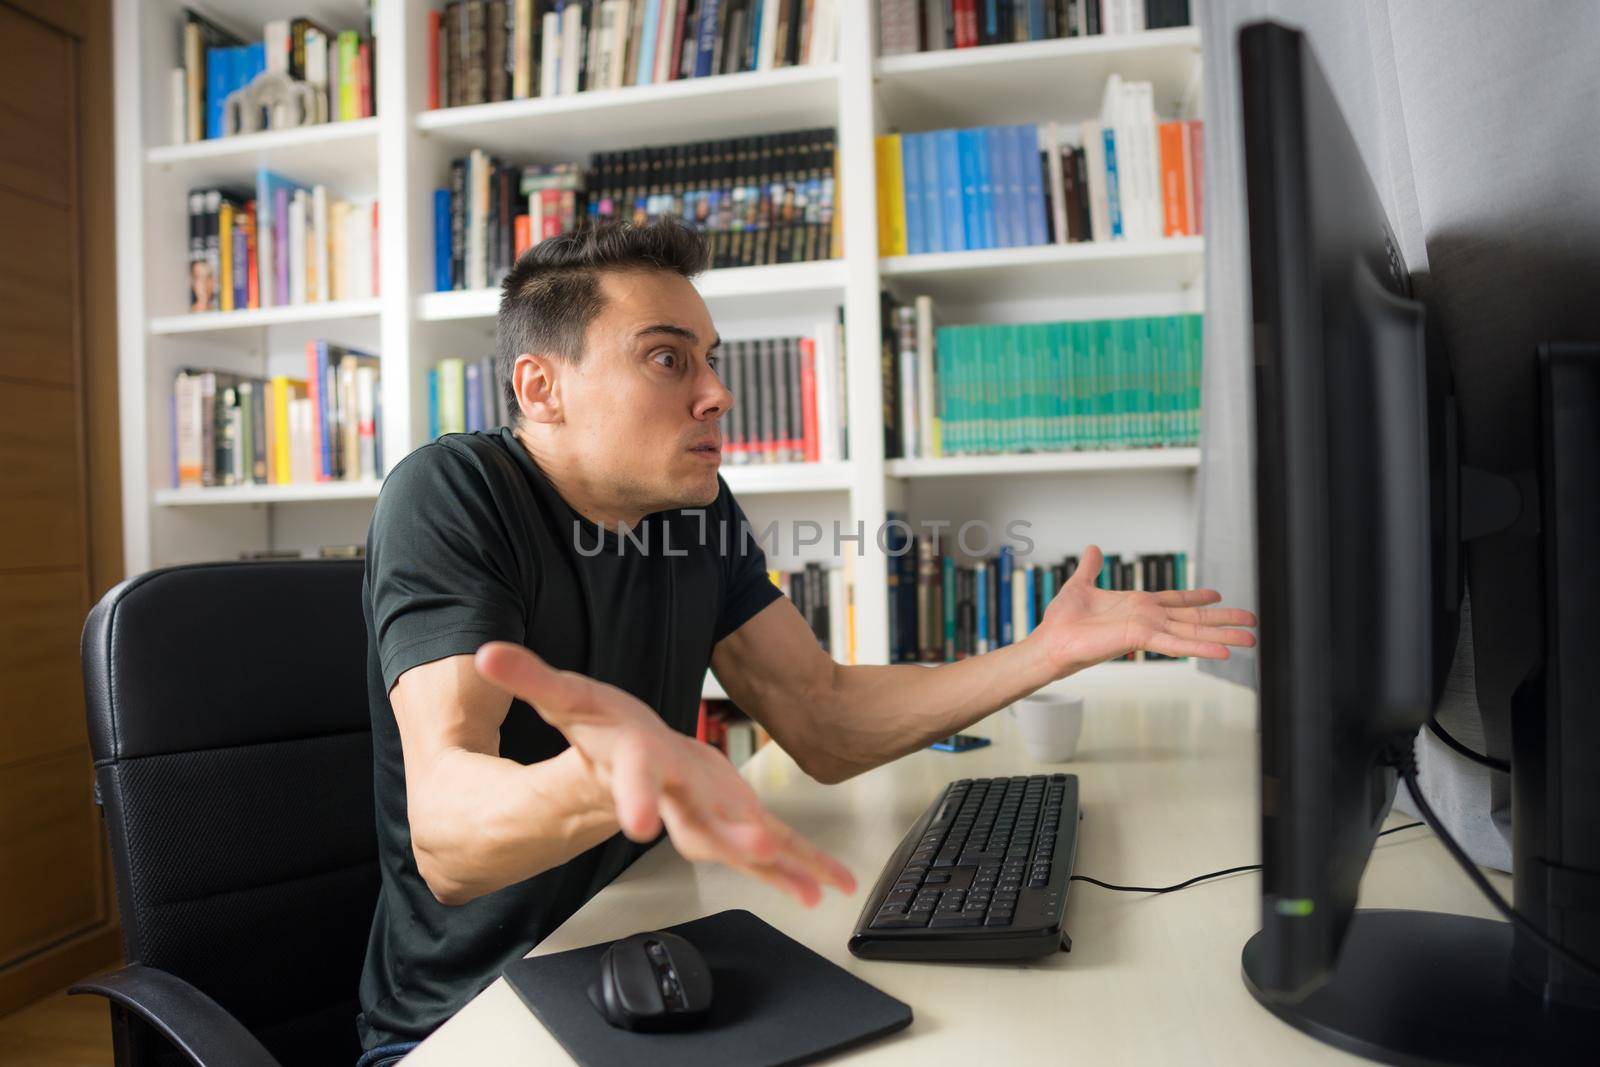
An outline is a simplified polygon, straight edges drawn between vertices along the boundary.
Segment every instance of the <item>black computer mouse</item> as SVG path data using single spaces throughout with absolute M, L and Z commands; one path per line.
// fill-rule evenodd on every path
M 634 1031 L 653 1032 L 688 1029 L 701 1025 L 709 1013 L 713 995 L 712 975 L 702 955 L 683 937 L 667 932 L 644 932 L 613 943 L 602 955 L 598 976 L 588 989 L 590 1000 L 609 1025 Z

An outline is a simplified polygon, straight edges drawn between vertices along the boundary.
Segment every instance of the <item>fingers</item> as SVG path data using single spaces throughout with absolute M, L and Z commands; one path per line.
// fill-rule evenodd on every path
M 1157 603 L 1165 607 L 1177 607 L 1194 606 L 1217 603 L 1222 599 L 1221 594 L 1213 589 L 1193 589 L 1191 590 L 1172 590 L 1153 593 Z
M 847 893 L 855 892 L 856 881 L 844 866 L 779 820 L 757 807 L 740 817 L 692 808 L 669 792 L 661 804 L 662 814 L 676 847 L 689 859 L 717 861 L 756 877 L 811 907 L 820 901 L 824 885 Z
M 646 746 L 636 735 L 628 735 L 620 739 L 613 750 L 611 760 L 611 787 L 619 825 L 625 835 L 634 841 L 647 842 L 653 839 L 662 827 L 659 812 L 661 788 L 660 776 Z
M 1243 609 L 1228 608 L 1169 607 L 1167 613 L 1169 619 L 1209 626 L 1257 626 L 1257 620 L 1254 614 Z M 1156 597 L 1160 604 L 1160 593 Z
M 567 712 L 579 702 L 582 694 L 581 677 L 554 669 L 526 647 L 508 642 L 489 642 L 479 648 L 474 659 L 474 664 L 480 675 L 490 682 L 539 709 Z
M 1167 623 L 1166 632 L 1172 635 L 1193 640 L 1237 646 L 1250 647 L 1255 646 L 1255 636 L 1247 631 L 1213 626 L 1203 626 L 1188 622 L 1174 620 Z
M 1195 640 L 1176 636 L 1168 633 L 1157 633 L 1142 645 L 1145 649 L 1175 658 L 1192 657 L 1211 659 L 1229 659 L 1228 646 L 1216 642 Z
M 1103 565 L 1103 555 L 1098 546 L 1091 544 L 1086 546 L 1073 574 L 1069 579 L 1069 584 L 1075 583 L 1086 586 L 1094 586 Z

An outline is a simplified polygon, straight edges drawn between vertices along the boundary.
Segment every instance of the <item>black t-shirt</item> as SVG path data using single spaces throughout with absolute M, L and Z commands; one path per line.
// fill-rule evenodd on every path
M 558 867 L 458 906 L 440 905 L 418 873 L 410 839 L 401 743 L 388 694 L 400 674 L 417 665 L 474 650 L 491 639 L 523 643 L 556 668 L 573 670 L 622 688 L 656 710 L 672 728 L 693 735 L 702 683 L 714 645 L 781 595 L 765 576 L 765 559 L 726 483 L 708 508 L 652 514 L 624 538 L 577 515 L 552 487 L 508 428 L 496 432 L 448 435 L 411 453 L 386 479 L 370 525 L 364 591 L 381 884 L 360 988 L 359 1032 L 365 1047 L 426 1036 L 619 874 L 648 847 L 617 835 Z M 564 738 L 522 701 L 514 701 L 500 730 L 500 755 L 526 765 L 551 758 L 568 747 Z

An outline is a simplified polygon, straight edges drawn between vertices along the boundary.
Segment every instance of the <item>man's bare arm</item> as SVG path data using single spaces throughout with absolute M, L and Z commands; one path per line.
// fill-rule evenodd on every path
M 1235 627 L 1255 625 L 1254 615 L 1238 609 L 1206 607 L 1222 599 L 1212 589 L 1154 593 L 1101 591 L 1092 584 L 1102 562 L 1098 548 L 1089 546 L 1075 575 L 1053 599 L 1037 629 L 1021 641 L 986 654 L 932 668 L 913 664 L 841 666 L 824 652 L 790 600 L 777 600 L 715 646 L 712 667 L 733 701 L 750 712 L 810 775 L 825 783 L 837 782 L 923 748 L 936 739 L 954 734 L 1046 684 L 1094 664 L 1142 647 L 1170 656 L 1227 657 L 1227 647 L 1253 645 L 1253 635 Z
M 562 864 L 618 832 L 612 796 L 576 749 L 528 766 L 499 756 L 499 730 L 510 706 L 510 697 L 478 674 L 471 655 L 457 655 L 412 668 L 400 676 L 390 694 L 402 743 L 412 846 L 420 873 L 437 899 L 446 904 L 460 904 Z

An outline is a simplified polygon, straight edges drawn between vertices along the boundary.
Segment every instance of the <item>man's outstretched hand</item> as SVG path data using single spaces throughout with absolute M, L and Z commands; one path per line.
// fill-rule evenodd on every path
M 1228 658 L 1228 646 L 1249 647 L 1255 644 L 1254 634 L 1236 627 L 1255 627 L 1257 618 L 1246 610 L 1216 606 L 1221 594 L 1209 589 L 1156 592 L 1109 591 L 1094 585 L 1102 565 L 1102 552 L 1090 544 L 1079 561 L 1076 571 L 1054 596 L 1031 637 L 1046 646 L 1051 662 L 1062 675 L 1141 649 L 1173 657 Z
M 623 690 L 570 671 L 557 670 L 521 645 L 496 641 L 480 647 L 474 660 L 478 672 L 487 680 L 525 702 L 566 737 L 613 796 L 619 828 L 633 841 L 650 842 L 664 826 L 679 852 L 692 861 L 714 860 L 749 874 L 811 906 L 819 902 L 825 885 L 853 894 L 855 880 L 842 865 L 766 811 L 750 787 L 720 752 L 667 726 L 648 706 Z

